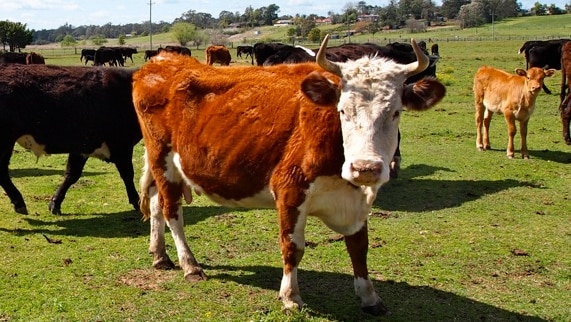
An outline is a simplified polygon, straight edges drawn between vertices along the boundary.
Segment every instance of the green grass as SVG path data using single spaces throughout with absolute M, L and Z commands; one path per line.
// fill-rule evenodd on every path
M 394 321 L 571 321 L 571 222 L 570 217 L 571 149 L 562 139 L 558 109 L 560 72 L 546 82 L 554 95 L 539 94 L 536 111 L 530 121 L 528 138 L 531 160 L 507 159 L 505 152 L 507 141 L 506 124 L 500 115 L 494 116 L 491 127 L 492 151 L 476 151 L 472 79 L 477 68 L 485 64 L 508 70 L 525 66 L 524 58 L 516 53 L 523 41 L 515 38 L 498 41 L 461 41 L 439 42 L 441 55 L 436 74 L 447 85 L 447 96 L 438 106 L 427 112 L 405 112 L 401 122 L 403 165 L 399 178 L 382 187 L 369 222 L 370 232 L 369 268 L 375 287 L 393 314 L 380 320 Z M 16 215 L 4 193 L 0 197 L 0 249 L 3 255 L 0 270 L 0 321 L 371 321 L 376 319 L 359 312 L 359 302 L 354 298 L 350 262 L 342 241 L 313 217 L 307 225 L 307 247 L 299 275 L 300 289 L 308 308 L 290 316 L 281 313 L 281 302 L 276 298 L 281 277 L 281 264 L 276 213 L 270 210 L 244 210 L 220 208 L 201 197 L 184 209 L 187 238 L 199 262 L 203 264 L 210 280 L 194 284 L 185 282 L 180 270 L 162 272 L 153 270 L 148 252 L 149 227 L 131 207 L 115 167 L 97 160 L 89 160 L 83 177 L 68 193 L 60 216 L 49 215 L 47 202 L 62 178 L 66 157 L 56 155 L 38 159 L 18 146 L 11 162 L 11 176 L 25 197 L 31 215 Z M 522 36 L 529 25 L 551 35 L 562 24 L 549 22 L 557 17 L 543 17 L 544 26 L 535 17 L 523 18 L 529 24 L 510 22 L 513 35 Z M 138 144 L 134 156 L 137 179 L 141 169 L 142 144 Z M 176 258 L 173 240 L 167 235 L 170 256 Z M 48 243 L 43 235 L 60 240 L 61 244 Z M 516 136 L 516 157 L 521 142 Z

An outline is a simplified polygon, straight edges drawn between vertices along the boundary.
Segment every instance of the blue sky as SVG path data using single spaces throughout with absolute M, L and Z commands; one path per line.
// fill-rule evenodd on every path
M 29 29 L 54 29 L 66 23 L 76 26 L 85 25 L 103 25 L 109 22 L 113 24 L 142 23 L 140 22 L 148 21 L 150 14 L 154 22 L 162 21 L 171 22 L 185 12 L 191 10 L 208 13 L 217 18 L 221 11 L 226 11 L 243 13 L 249 5 L 254 9 L 274 4 L 280 7 L 279 15 L 311 14 L 326 15 L 330 11 L 340 14 L 348 4 L 355 4 L 359 1 L 335 0 L 251 0 L 247 1 L 205 0 L 186 1 L 180 0 L 152 0 L 151 12 L 149 12 L 149 0 L 81 0 L 0 0 L 0 20 L 26 23 Z M 536 1 L 547 4 L 554 4 L 561 8 L 571 0 L 520 0 L 524 9 L 530 8 Z M 389 0 L 381 0 L 379 1 L 365 1 L 368 5 L 386 6 Z M 436 4 L 440 4 L 442 0 L 433 0 Z

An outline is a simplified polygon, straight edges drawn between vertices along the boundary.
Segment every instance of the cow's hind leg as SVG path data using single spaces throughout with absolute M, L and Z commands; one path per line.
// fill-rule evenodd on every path
M 366 313 L 378 316 L 391 314 L 375 291 L 374 287 L 368 276 L 367 260 L 368 242 L 368 231 L 366 223 L 365 223 L 360 231 L 350 236 L 345 236 L 345 241 L 348 252 L 350 256 L 354 272 L 354 285 L 356 294 L 361 300 L 361 308 Z
M 13 149 L 14 142 L 4 141 L 0 143 L 0 185 L 4 190 L 9 198 L 14 207 L 15 212 L 26 215 L 28 214 L 28 211 L 22 195 L 12 182 L 9 175 L 9 164 Z
M 79 154 L 69 154 L 66 166 L 66 170 L 64 174 L 64 181 L 60 185 L 52 197 L 49 203 L 48 207 L 51 213 L 54 214 L 61 215 L 61 205 L 65 197 L 68 190 L 72 185 L 78 181 L 82 174 L 85 165 L 88 158 L 83 156 Z
M 153 255 L 153 267 L 159 269 L 167 270 L 176 268 L 174 264 L 166 252 L 165 235 L 165 222 L 159 200 L 158 192 L 156 186 L 153 186 L 148 189 L 150 200 L 150 240 L 149 253 Z

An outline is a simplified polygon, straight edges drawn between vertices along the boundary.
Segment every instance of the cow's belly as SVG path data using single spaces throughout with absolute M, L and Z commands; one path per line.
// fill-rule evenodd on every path
M 39 144 L 36 140 L 32 135 L 24 135 L 17 139 L 17 143 L 26 149 L 34 153 L 38 157 L 45 155 L 49 155 L 49 147 L 44 144 Z M 109 160 L 111 154 L 107 144 L 103 142 L 100 147 L 96 148 L 91 151 L 86 151 L 81 154 L 87 157 L 95 157 L 104 160 Z M 70 148 L 68 151 L 57 152 L 59 153 L 71 153 L 73 149 Z

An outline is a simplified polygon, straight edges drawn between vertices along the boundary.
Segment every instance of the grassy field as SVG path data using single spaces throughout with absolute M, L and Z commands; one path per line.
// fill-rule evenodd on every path
M 66 158 L 58 155 L 37 159 L 30 153 L 17 146 L 11 164 L 11 176 L 23 194 L 31 215 L 16 215 L 4 193 L 0 202 L 0 248 L 3 254 L 0 269 L 0 321 L 458 321 L 571 321 L 571 190 L 571 147 L 563 143 L 558 109 L 560 72 L 546 81 L 553 95 L 540 94 L 529 127 L 528 141 L 531 157 L 528 161 L 518 158 L 520 139 L 516 137 L 516 159 L 506 159 L 507 132 L 502 116 L 494 116 L 491 127 L 492 151 L 480 152 L 476 150 L 472 82 L 473 75 L 480 65 L 489 65 L 511 71 L 526 64 L 523 57 L 517 54 L 523 36 L 558 35 L 569 37 L 569 20 L 551 21 L 560 17 L 530 17 L 520 24 L 517 19 L 494 26 L 503 38 L 498 40 L 441 41 L 437 76 L 447 87 L 447 97 L 432 110 L 420 113 L 406 112 L 401 122 L 403 165 L 399 178 L 382 187 L 369 221 L 370 233 L 369 267 L 375 287 L 393 314 L 379 319 L 360 313 L 358 301 L 354 298 L 351 266 L 342 241 L 317 220 L 309 220 L 306 235 L 308 244 L 299 275 L 301 292 L 307 306 L 300 314 L 283 315 L 277 295 L 282 274 L 275 211 L 221 208 L 200 197 L 184 210 L 186 236 L 199 262 L 204 265 L 209 281 L 193 284 L 184 281 L 181 270 L 157 271 L 151 268 L 152 258 L 147 254 L 149 227 L 129 205 L 121 180 L 113 166 L 97 160 L 89 160 L 82 178 L 68 193 L 60 216 L 49 215 L 47 202 L 61 180 Z M 143 147 L 139 143 L 133 160 L 139 177 Z M 455 31 L 463 40 L 473 36 L 474 30 Z M 171 257 L 175 258 L 174 243 L 167 236 Z M 52 57 L 47 60 L 60 63 L 70 59 Z M 131 66 L 142 64 L 141 56 Z M 46 237 L 60 242 L 50 244 Z M 407 39 L 418 35 L 402 34 Z

